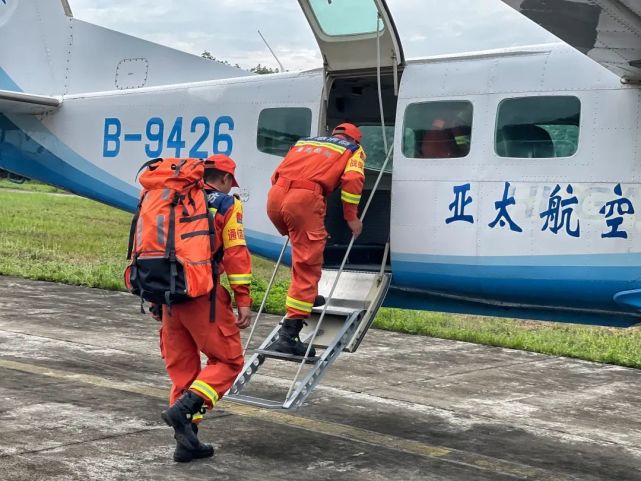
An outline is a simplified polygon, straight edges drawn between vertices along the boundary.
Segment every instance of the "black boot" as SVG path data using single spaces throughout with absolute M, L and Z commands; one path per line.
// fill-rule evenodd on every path
M 214 450 L 213 446 L 199 442 L 199 446 L 197 450 L 188 450 L 178 443 L 173 456 L 174 461 L 179 462 L 188 462 L 194 459 L 200 459 L 214 456 Z M 196 437 L 198 433 L 198 424 L 192 423 L 191 427 Z
M 174 437 L 177 443 L 177 447 L 189 452 L 193 459 L 200 449 L 201 445 L 193 429 L 193 425 L 192 421 L 193 415 L 199 412 L 204 403 L 204 399 L 191 391 L 187 391 L 169 408 L 161 413 L 162 419 L 170 426 L 174 428 Z
M 278 352 L 300 356 L 304 356 L 309 345 L 300 341 L 299 334 L 303 326 L 303 319 L 291 319 L 285 318 L 279 332 L 278 340 L 273 343 L 270 347 L 271 350 Z M 309 357 L 314 357 L 316 353 L 314 347 L 312 347 L 309 353 Z
M 325 297 L 321 295 L 317 295 L 313 303 L 313 307 L 318 307 L 323 305 L 327 302 L 326 301 Z

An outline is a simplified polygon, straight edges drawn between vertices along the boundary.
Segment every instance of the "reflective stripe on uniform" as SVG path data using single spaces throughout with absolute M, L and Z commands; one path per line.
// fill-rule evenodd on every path
M 244 274 L 231 274 L 227 273 L 228 280 L 231 285 L 236 285 L 251 284 L 252 277 L 252 273 Z
M 207 411 L 207 406 L 203 405 L 198 412 L 192 415 L 192 422 L 198 424 L 204 417 Z
M 361 195 L 358 195 L 347 192 L 348 191 L 341 190 L 341 200 L 347 203 L 355 204 L 359 204 L 361 199 Z
M 340 154 L 344 153 L 347 149 L 343 147 L 330 143 L 325 142 L 309 141 L 300 141 L 296 143 L 296 147 L 306 146 L 319 147 L 323 147 L 336 152 Z
M 313 303 L 303 301 L 292 298 L 287 295 L 286 302 L 286 307 L 292 308 L 300 311 L 308 313 L 312 312 L 313 307 Z
M 204 417 L 203 414 L 197 413 L 192 415 L 192 422 L 197 423 L 201 421 L 202 421 L 203 417 Z
M 199 380 L 195 380 L 190 387 L 191 390 L 195 390 L 202 394 L 208 399 L 210 400 L 212 405 L 213 405 L 220 399 L 217 393 L 211 386 L 204 382 Z

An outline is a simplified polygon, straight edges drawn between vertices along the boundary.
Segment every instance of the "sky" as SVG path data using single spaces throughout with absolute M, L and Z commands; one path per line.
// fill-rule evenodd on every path
M 257 30 L 261 31 L 287 70 L 299 70 L 322 66 L 321 56 L 313 34 L 296 0 L 68 0 L 76 18 L 198 55 L 207 49 L 217 58 L 248 68 L 261 64 L 274 68 L 277 64 L 258 35 Z M 415 58 L 429 55 L 542 43 L 557 41 L 554 37 L 498 0 L 386 0 L 397 27 L 406 58 Z M 353 2 L 358 0 L 331 0 L 335 2 Z

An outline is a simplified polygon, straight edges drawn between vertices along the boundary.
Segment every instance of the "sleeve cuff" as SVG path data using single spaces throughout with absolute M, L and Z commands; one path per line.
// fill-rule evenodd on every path
M 236 305 L 239 307 L 249 307 L 252 305 L 252 301 L 251 296 L 244 294 L 243 295 L 239 295 L 235 294 L 234 296 Z
M 343 213 L 345 220 L 349 222 L 358 218 L 358 206 L 354 204 L 343 203 Z

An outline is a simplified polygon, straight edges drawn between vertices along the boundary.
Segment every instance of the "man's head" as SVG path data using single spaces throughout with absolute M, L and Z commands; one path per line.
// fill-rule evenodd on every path
M 349 123 L 342 123 L 335 127 L 332 132 L 332 136 L 338 136 L 344 138 L 357 144 L 360 144 L 362 139 L 362 135 L 359 128 L 353 124 Z
M 205 170 L 204 179 L 205 183 L 219 191 L 228 194 L 233 187 L 237 187 L 239 186 L 235 178 L 235 172 L 236 164 L 231 158 L 223 154 L 216 154 L 209 157 L 205 160 Z

